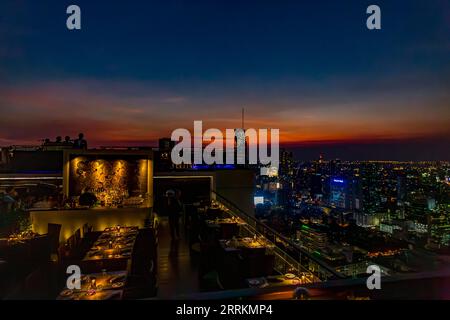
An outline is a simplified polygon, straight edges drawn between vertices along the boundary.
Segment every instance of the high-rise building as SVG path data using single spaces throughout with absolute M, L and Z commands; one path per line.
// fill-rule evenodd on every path
M 348 182 L 343 178 L 337 177 L 335 177 L 330 179 L 330 205 L 334 206 L 338 208 L 345 209 L 346 207 L 346 202 L 348 197 L 347 190 L 347 186 Z
M 310 188 L 311 194 L 313 197 L 322 196 L 324 192 L 323 189 L 323 184 L 322 177 L 319 173 L 315 173 L 310 176 Z
M 428 222 L 429 235 L 427 245 L 431 249 L 450 249 L 450 221 L 449 217 L 443 214 L 438 214 L 440 215 L 434 216 L 430 215 Z
M 300 241 L 301 245 L 310 251 L 321 250 L 325 249 L 328 243 L 328 238 L 326 233 L 320 232 L 315 230 L 310 227 L 303 225 L 300 230 L 297 231 L 297 236 Z

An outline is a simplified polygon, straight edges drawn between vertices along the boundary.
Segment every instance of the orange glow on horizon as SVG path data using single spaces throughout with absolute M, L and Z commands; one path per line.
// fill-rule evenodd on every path
M 203 131 L 209 128 L 217 128 L 224 132 L 226 128 L 237 128 L 241 127 L 240 108 L 232 109 L 219 98 L 208 108 L 204 108 L 195 101 L 187 99 L 157 99 L 153 96 L 133 97 L 122 97 L 110 92 L 106 94 L 99 94 L 94 90 L 88 90 L 90 82 L 74 81 L 65 83 L 55 83 L 33 84 L 28 86 L 0 89 L 0 102 L 11 107 L 0 119 L 0 146 L 7 146 L 17 144 L 37 144 L 44 139 L 68 135 L 73 138 L 83 131 L 90 147 L 106 145 L 135 145 L 156 146 L 159 138 L 171 136 L 172 131 L 178 128 L 185 128 L 193 134 L 193 121 L 203 119 Z M 265 101 L 258 105 L 250 106 L 245 118 L 245 128 L 263 129 L 278 128 L 280 132 L 280 144 L 303 145 L 347 143 L 365 143 L 381 141 L 404 140 L 450 136 L 448 109 L 443 102 L 433 106 L 438 112 L 426 112 L 428 105 L 406 106 L 402 104 L 360 105 L 356 111 L 344 105 L 337 109 L 324 105 L 299 107 L 296 103 L 279 111 L 276 101 Z M 99 82 L 91 85 L 104 88 L 107 84 Z

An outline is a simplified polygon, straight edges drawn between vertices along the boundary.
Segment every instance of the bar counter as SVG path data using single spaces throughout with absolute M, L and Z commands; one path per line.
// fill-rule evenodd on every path
M 144 228 L 145 219 L 151 218 L 152 212 L 152 207 L 139 207 L 137 208 L 103 208 L 81 209 L 55 210 L 39 210 L 30 212 L 31 223 L 33 232 L 40 234 L 46 234 L 48 231 L 48 223 L 61 224 L 60 242 L 66 241 L 77 229 L 81 229 L 85 223 L 93 227 L 93 231 L 102 231 L 107 227 L 119 225 L 126 226 L 136 226 L 140 228 Z

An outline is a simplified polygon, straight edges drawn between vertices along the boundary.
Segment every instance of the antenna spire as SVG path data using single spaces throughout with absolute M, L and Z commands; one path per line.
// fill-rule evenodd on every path
M 240 128 L 244 129 L 244 108 L 242 108 L 242 127 Z

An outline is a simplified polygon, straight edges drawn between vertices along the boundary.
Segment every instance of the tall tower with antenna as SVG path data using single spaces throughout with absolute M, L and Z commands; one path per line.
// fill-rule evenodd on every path
M 243 165 L 246 163 L 248 150 L 247 149 L 247 145 L 245 137 L 244 120 L 244 108 L 242 108 L 241 113 L 241 128 L 235 130 L 235 141 L 236 145 L 235 148 L 236 158 L 237 164 Z M 239 150 L 243 151 L 244 154 L 240 153 L 238 153 L 238 149 Z

